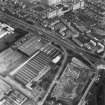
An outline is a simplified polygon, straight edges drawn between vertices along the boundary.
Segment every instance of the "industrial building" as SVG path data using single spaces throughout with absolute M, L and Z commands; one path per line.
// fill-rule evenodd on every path
M 105 71 L 100 69 L 105 69 L 105 0 L 0 0 L 0 105 L 100 105 L 105 105 L 104 97 L 105 97 L 105 79 L 104 73 Z M 90 101 L 95 102 L 92 104 L 90 104 Z M 98 90 L 100 92 L 95 92 Z
M 40 0 L 41 2 L 42 3 L 50 6 L 53 5 L 58 4 L 62 2 L 62 0 Z

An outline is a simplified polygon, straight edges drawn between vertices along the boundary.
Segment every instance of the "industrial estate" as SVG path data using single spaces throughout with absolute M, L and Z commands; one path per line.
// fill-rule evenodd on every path
M 105 105 L 105 0 L 0 0 L 0 105 Z

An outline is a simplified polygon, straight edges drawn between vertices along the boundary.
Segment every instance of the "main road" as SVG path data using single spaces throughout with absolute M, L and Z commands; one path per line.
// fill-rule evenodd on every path
M 92 65 L 90 66 L 96 67 L 96 65 L 92 64 L 90 61 L 91 57 L 89 54 L 91 52 L 86 51 L 83 49 L 79 47 L 71 41 L 67 39 L 62 39 L 60 35 L 55 32 L 51 31 L 48 30 L 42 27 L 37 24 L 33 25 L 29 24 L 26 22 L 9 15 L 8 14 L 1 11 L 0 12 L 0 16 L 1 20 L 2 20 L 6 21 L 15 25 L 18 25 L 18 27 L 28 30 L 32 30 L 34 32 L 39 31 L 44 33 L 44 35 L 46 35 L 49 39 L 50 37 L 51 41 L 55 42 L 64 47 L 70 50 L 71 50 L 76 53 L 80 55 L 85 59 Z M 93 58 L 97 61 L 100 59 L 97 58 Z M 104 61 L 99 61 L 102 62 Z M 90 59 L 88 59 L 89 57 Z
M 54 32 L 52 32 L 48 30 L 44 29 L 44 28 L 37 25 L 31 25 L 21 20 L 7 14 L 2 12 L 0 12 L 0 17 L 2 17 L 2 19 L 12 23 L 15 25 L 17 25 L 21 28 L 25 28 L 23 29 L 29 30 L 27 29 L 34 31 L 32 32 L 36 32 L 36 30 L 43 32 L 47 37 L 51 39 L 51 41 L 53 41 L 57 43 L 65 48 L 66 48 L 73 51 L 78 54 L 82 56 L 84 59 L 88 61 L 95 70 L 97 70 L 96 65 L 95 65 L 92 63 L 91 63 L 89 58 L 92 57 L 86 53 L 90 53 L 86 51 L 74 44 L 72 41 L 68 40 L 65 39 L 65 40 L 60 37 L 60 35 Z M 62 70 L 63 67 L 61 67 L 59 71 L 55 77 L 49 88 L 47 93 L 41 103 L 38 104 L 42 105 L 43 105 L 43 104 L 48 96 L 52 88 L 56 82 L 57 79 L 59 75 Z M 96 79 L 96 77 L 94 77 L 94 78 L 90 84 L 89 84 L 88 88 L 87 88 L 85 93 L 81 99 L 79 104 L 77 105 L 81 105 L 83 103 L 88 92 L 95 81 Z M 62 65 L 64 66 L 65 63 L 67 58 L 67 54 L 65 51 L 65 58 Z M 96 61 L 100 60 L 98 58 L 94 58 L 94 60 L 98 60 Z

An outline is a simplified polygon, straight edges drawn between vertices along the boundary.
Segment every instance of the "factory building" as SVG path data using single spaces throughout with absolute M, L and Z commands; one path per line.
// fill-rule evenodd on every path
M 3 49 L 7 48 L 8 45 L 6 44 L 13 41 L 12 40 L 14 37 L 14 28 L 13 28 L 6 24 L 0 22 L 0 43 L 1 47 L 0 45 L 0 51 L 5 50 Z
M 50 6 L 53 5 L 61 3 L 62 0 L 40 0 L 41 2 L 42 3 Z
M 70 3 L 77 4 L 84 1 L 85 0 L 40 0 L 41 3 L 51 6 L 52 5 L 56 5 L 62 3 Z

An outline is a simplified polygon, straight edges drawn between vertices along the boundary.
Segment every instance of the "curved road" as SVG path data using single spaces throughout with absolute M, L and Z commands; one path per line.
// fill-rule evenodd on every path
M 53 87 L 58 79 L 58 77 L 59 77 L 61 73 L 64 69 L 63 69 L 65 64 L 67 61 L 67 59 L 68 55 L 65 49 L 63 49 L 64 53 L 64 58 L 62 63 L 61 66 L 58 71 L 51 84 L 47 92 L 42 101 L 37 104 L 39 105 L 43 105 L 50 93 Z

